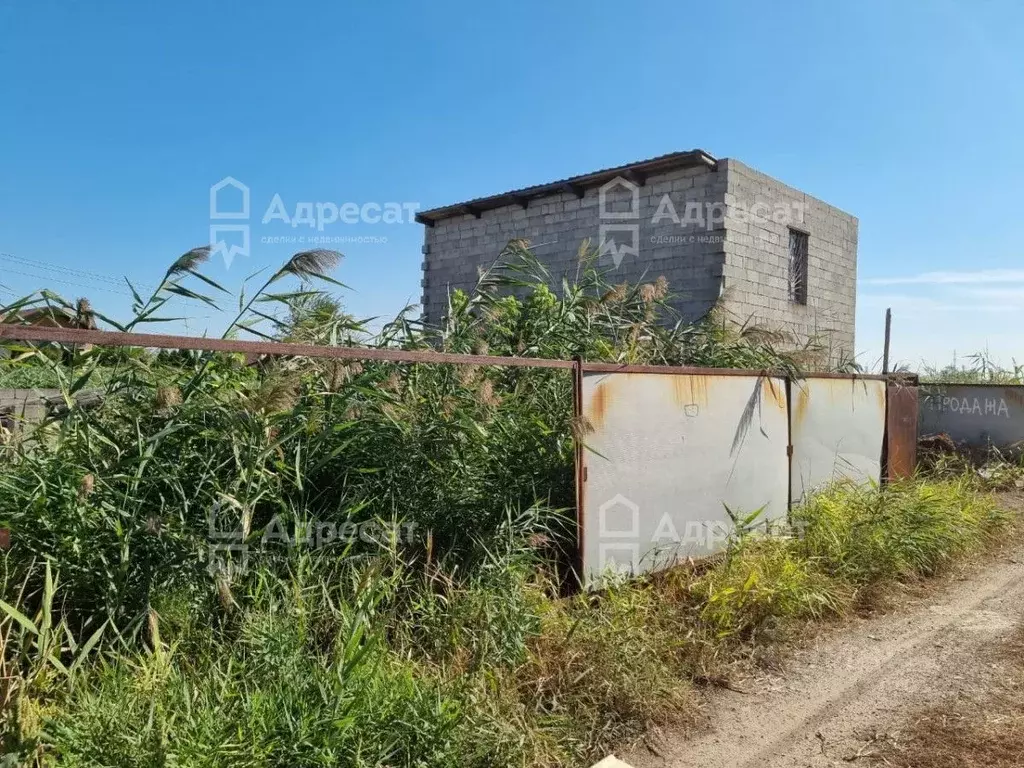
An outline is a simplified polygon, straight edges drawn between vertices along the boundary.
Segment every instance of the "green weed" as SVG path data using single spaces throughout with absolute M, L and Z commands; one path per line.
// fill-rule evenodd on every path
M 11 366 L 39 367 L 63 390 L 65 405 L 28 438 L 6 446 L 0 478 L 0 525 L 12 531 L 2 588 L 2 748 L 6 764 L 240 766 L 575 766 L 661 722 L 696 723 L 701 717 L 695 685 L 721 679 L 734 659 L 805 622 L 842 614 L 863 585 L 928 573 L 992 537 L 1006 518 L 968 482 L 914 483 L 883 489 L 834 488 L 795 513 L 796 534 L 770 538 L 755 533 L 756 513 L 734 512 L 738 532 L 728 556 L 699 572 L 685 570 L 619 585 L 598 594 L 559 598 L 573 539 L 573 458 L 581 425 L 572 421 L 572 384 L 566 371 L 244 357 L 184 352 L 69 350 L 51 346 L 11 345 Z M 313 288 L 337 256 L 320 250 L 296 255 L 245 298 L 224 335 L 247 333 L 304 343 L 647 363 L 738 367 L 792 372 L 828 351 L 788 348 L 779 335 L 730 325 L 713 314 L 695 325 L 674 318 L 665 281 L 614 286 L 586 248 L 557 295 L 547 286 L 554 281 L 523 243 L 513 242 L 473 292 L 455 292 L 443 325 L 426 329 L 405 312 L 372 335 L 332 297 Z M 209 253 L 199 248 L 176 260 L 150 297 L 137 296 L 130 320 L 98 319 L 128 331 L 161 320 L 172 298 L 215 304 L 225 291 L 198 270 Z M 249 547 L 247 568 L 236 552 L 213 563 L 209 545 L 221 536 Z M 306 537 L 351 528 L 360 534 L 309 546 Z M 21 305 L 76 306 L 48 292 Z M 92 389 L 103 395 L 98 405 L 83 408 L 79 395 Z
M 881 489 L 866 488 L 842 484 L 817 495 L 794 513 L 794 523 L 803 530 L 800 548 L 803 556 L 818 563 L 825 572 L 856 587 L 864 587 L 880 581 L 932 575 L 959 556 L 985 543 L 1009 521 L 1009 514 L 999 507 L 992 498 L 978 491 L 970 477 L 938 482 L 903 481 L 893 483 Z

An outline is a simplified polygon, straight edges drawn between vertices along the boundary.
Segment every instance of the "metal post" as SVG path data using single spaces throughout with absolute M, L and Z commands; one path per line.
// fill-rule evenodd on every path
M 576 427 L 574 438 L 575 446 L 575 457 L 576 523 L 577 530 L 576 549 L 573 565 L 575 573 L 575 587 L 580 590 L 584 583 L 584 513 L 586 493 L 586 477 L 585 456 L 582 438 L 583 426 L 583 359 L 578 355 L 573 358 L 572 378 L 573 382 L 573 414 Z
M 890 401 L 892 390 L 887 380 L 885 386 L 884 424 L 882 448 L 880 456 L 880 482 L 883 486 L 888 483 L 890 474 L 889 463 L 889 441 L 890 437 L 889 422 L 889 415 Z M 887 376 L 889 372 L 891 329 L 891 308 L 887 308 L 885 318 L 884 344 L 882 373 Z
M 886 376 L 889 372 L 890 348 L 891 334 L 891 308 L 887 308 L 885 318 L 884 347 L 882 372 Z
M 786 408 L 787 420 L 787 444 L 786 448 L 787 462 L 787 523 L 793 522 L 790 516 L 793 506 L 792 500 L 793 494 L 793 440 L 792 436 L 793 416 L 793 406 L 794 402 L 792 388 L 793 383 L 791 377 L 787 375 L 785 379 Z

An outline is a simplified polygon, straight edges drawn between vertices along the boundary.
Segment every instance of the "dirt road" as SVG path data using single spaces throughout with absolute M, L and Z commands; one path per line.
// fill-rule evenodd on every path
M 978 565 L 969 567 L 933 594 L 883 616 L 861 620 L 824 635 L 793 656 L 782 674 L 741 683 L 744 693 L 721 689 L 712 694 L 708 710 L 715 730 L 690 740 L 667 733 L 655 743 L 658 755 L 641 746 L 621 757 L 635 768 L 781 768 L 865 765 L 876 737 L 904 723 L 907 714 L 971 684 L 972 667 L 983 663 L 982 649 L 1009 637 L 1024 613 L 1024 546 L 1018 545 Z

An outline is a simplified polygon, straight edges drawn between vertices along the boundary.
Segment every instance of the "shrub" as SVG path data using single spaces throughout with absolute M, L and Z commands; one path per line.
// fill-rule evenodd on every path
M 529 662 L 517 675 L 529 710 L 538 713 L 541 728 L 557 735 L 557 741 L 571 756 L 581 760 L 641 733 L 652 725 L 672 722 L 693 723 L 698 715 L 697 701 L 688 680 L 675 665 L 685 640 L 685 629 L 670 622 L 671 606 L 663 604 L 657 591 L 650 584 L 638 583 L 611 588 L 599 596 L 581 595 L 563 603 L 548 603 L 539 634 L 532 642 Z

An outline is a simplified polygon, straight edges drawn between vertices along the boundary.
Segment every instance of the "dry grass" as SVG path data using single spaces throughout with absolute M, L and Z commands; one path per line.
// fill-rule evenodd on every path
M 991 665 L 983 686 L 976 692 L 964 692 L 919 714 L 878 756 L 877 764 L 911 768 L 1009 768 L 1024 765 L 1024 624 L 1015 637 L 995 651 L 992 658 L 984 661 Z

